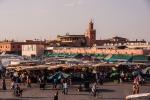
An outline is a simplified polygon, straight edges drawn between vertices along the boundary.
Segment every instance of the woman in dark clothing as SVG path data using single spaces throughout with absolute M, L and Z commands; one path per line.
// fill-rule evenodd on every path
M 5 90 L 6 90 L 6 86 L 5 79 L 3 79 L 2 84 L 2 89 Z

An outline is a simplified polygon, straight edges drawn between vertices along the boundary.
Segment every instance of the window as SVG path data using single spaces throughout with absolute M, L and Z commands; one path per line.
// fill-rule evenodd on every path
M 19 44 L 18 47 L 19 48 L 20 48 Z
M 14 44 L 13 47 L 14 48 L 15 48 Z

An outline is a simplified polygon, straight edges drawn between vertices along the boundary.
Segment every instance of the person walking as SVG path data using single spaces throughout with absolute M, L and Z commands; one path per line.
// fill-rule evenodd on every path
M 72 79 L 70 77 L 69 82 L 72 87 Z
M 69 88 L 72 84 L 72 82 L 71 78 L 68 78 L 67 83 L 68 81 L 68 83 Z
M 21 79 L 20 85 L 23 84 L 25 85 L 24 76 L 22 75 L 20 75 L 20 81 Z
M 57 79 L 54 79 L 54 83 L 52 84 L 54 84 L 53 88 L 57 88 Z
M 54 100 L 58 100 L 58 90 L 54 97 Z
M 14 81 L 12 81 L 11 84 L 11 89 L 14 89 L 15 88 L 14 83 Z
M 66 81 L 64 84 L 65 91 L 64 92 L 66 93 L 63 93 L 67 95 L 68 92 L 67 83 Z
M 96 84 L 94 84 L 92 88 L 92 92 L 95 98 L 96 94 Z
M 3 79 L 2 82 L 2 89 L 5 90 L 6 90 L 6 86 L 5 79 Z
M 132 86 L 133 92 L 133 94 L 139 94 L 139 85 L 138 85 L 134 83 L 133 84 L 133 88 Z
M 43 75 L 41 79 L 41 81 L 44 85 L 45 80 L 45 76 Z
M 38 83 L 41 84 L 42 82 L 42 80 L 40 76 L 38 79 Z
M 100 77 L 100 85 L 103 85 L 103 80 L 101 76 Z
M 60 79 L 60 86 L 59 86 L 62 90 L 63 88 L 63 79 Z
M 39 83 L 40 83 L 39 79 L 40 81 L 40 77 L 41 76 L 37 75 L 37 79 L 36 79 L 38 84 Z
M 133 93 L 131 94 L 136 94 L 136 92 L 137 88 L 135 83 L 134 82 L 132 87 Z
M 142 78 L 142 84 L 145 85 L 145 80 L 146 79 Z
M 98 74 L 95 75 L 96 83 L 98 84 L 99 83 L 99 79 Z
M 61 92 L 65 94 L 65 83 L 63 81 L 62 85 L 62 89 L 64 90 Z
M 27 87 L 31 88 L 31 78 L 28 78 L 27 84 L 28 83 Z
M 120 74 L 119 76 L 119 80 L 122 85 L 123 83 L 121 76 Z
M 81 73 L 81 82 L 84 82 L 84 75 L 85 74 Z

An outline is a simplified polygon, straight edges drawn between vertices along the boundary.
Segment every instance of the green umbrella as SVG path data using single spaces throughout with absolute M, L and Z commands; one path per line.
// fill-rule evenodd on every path
M 119 76 L 119 73 L 117 72 L 113 72 L 110 76 L 110 77 L 114 77 Z

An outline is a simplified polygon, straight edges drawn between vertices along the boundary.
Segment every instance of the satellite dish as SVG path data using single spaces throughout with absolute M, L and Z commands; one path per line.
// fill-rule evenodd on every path
M 67 31 L 66 35 L 68 36 L 69 34 Z

